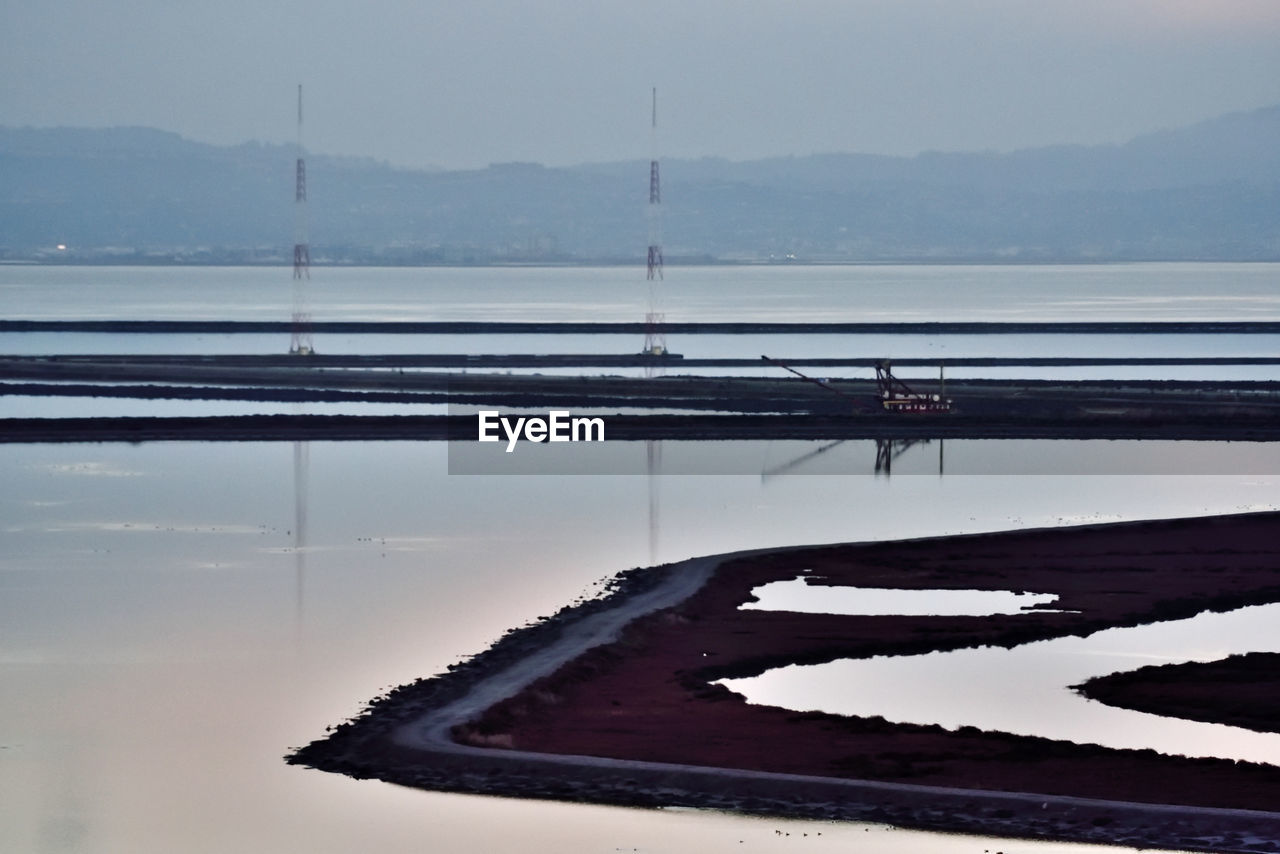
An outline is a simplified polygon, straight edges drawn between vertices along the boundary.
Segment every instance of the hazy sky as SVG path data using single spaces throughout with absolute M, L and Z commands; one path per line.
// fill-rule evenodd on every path
M 0 0 L 0 125 L 153 126 L 211 143 L 293 140 L 296 84 L 306 85 L 306 143 L 312 151 L 371 156 L 404 165 L 462 168 L 518 159 L 556 165 L 649 157 L 649 88 L 659 88 L 659 149 L 665 156 L 723 156 L 733 159 L 838 151 L 912 154 L 924 150 L 1004 149 L 1062 142 L 1119 142 L 1145 131 L 1185 124 L 1226 112 L 1280 103 L 1280 3 L 1275 0 L 574 0 L 12 0 Z

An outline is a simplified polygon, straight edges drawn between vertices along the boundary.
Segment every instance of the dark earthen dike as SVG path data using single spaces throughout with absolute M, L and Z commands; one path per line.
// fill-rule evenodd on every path
M 1065 421 L 1048 418 L 967 418 L 960 416 L 875 416 L 864 418 L 841 416 L 740 414 L 736 415 L 605 415 L 608 441 L 671 440 L 675 441 L 897 439 L 987 439 L 1280 441 L 1280 419 L 1268 416 L 1224 421 L 1216 417 L 1176 418 L 1159 417 Z M 181 441 L 476 441 L 476 416 L 248 415 L 244 416 L 36 418 L 0 419 L 0 442 L 23 443 Z
M 752 555 L 723 563 L 709 582 L 679 604 L 631 622 L 617 641 L 588 651 L 453 731 L 455 739 L 473 750 L 406 748 L 395 734 L 557 639 L 579 621 L 664 582 L 680 565 L 620 574 L 611 598 L 578 604 L 530 628 L 515 631 L 466 664 L 377 698 L 364 715 L 288 757 L 291 763 L 430 789 L 644 806 L 685 805 L 767 814 L 878 821 L 912 827 L 1200 850 L 1280 851 L 1280 767 L 1070 744 L 965 728 L 957 731 L 747 705 L 740 696 L 708 684 L 717 677 L 750 675 L 786 663 L 1026 642 L 1280 600 L 1280 513 L 1267 513 L 800 549 Z M 989 617 L 845 617 L 737 610 L 758 584 L 792 577 L 810 568 L 828 584 L 922 588 L 1028 589 L 1058 594 L 1061 612 Z M 616 763 L 584 764 L 573 756 L 611 757 Z

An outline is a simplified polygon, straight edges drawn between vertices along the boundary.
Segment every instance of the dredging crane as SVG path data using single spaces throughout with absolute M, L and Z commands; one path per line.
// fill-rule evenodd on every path
M 883 409 L 892 412 L 921 413 L 946 413 L 951 411 L 951 400 L 942 393 L 933 394 L 917 392 L 893 374 L 889 360 L 878 360 L 875 365 L 875 371 L 878 399 Z M 781 361 L 762 355 L 762 359 L 830 392 L 841 396 L 861 406 L 863 400 L 838 389 L 823 381 L 808 376 Z
M 931 394 L 916 392 L 891 373 L 890 360 L 879 360 L 875 367 L 877 386 L 883 408 L 890 411 L 920 413 L 943 413 L 951 411 L 951 399 L 944 397 L 945 384 L 940 393 Z

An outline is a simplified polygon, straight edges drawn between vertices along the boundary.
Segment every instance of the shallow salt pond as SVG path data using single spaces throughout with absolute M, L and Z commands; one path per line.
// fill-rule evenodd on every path
M 1216 757 L 1280 765 L 1280 734 L 1257 733 L 1236 727 L 1177 719 L 1112 707 L 1083 697 L 1070 688 L 1095 677 L 1154 664 L 1211 661 L 1246 652 L 1280 652 L 1280 638 L 1273 629 L 1280 618 L 1280 603 L 1242 608 L 1228 613 L 1203 613 L 1189 619 L 1101 631 L 1085 638 L 1068 637 L 1026 644 L 1011 649 L 984 647 L 918 655 L 847 659 L 824 664 L 776 668 L 753 678 L 721 680 L 723 685 L 745 696 L 750 703 L 857 716 L 881 716 L 892 722 L 941 725 L 952 729 L 964 726 L 1118 748 L 1152 749 L 1165 754 Z
M 801 613 L 848 615 L 955 616 L 977 616 L 1006 615 L 1053 610 L 1042 607 L 1056 601 L 1057 595 L 1017 591 L 961 589 L 936 590 L 876 588 L 822 585 L 820 576 L 802 575 L 792 580 L 773 582 L 752 589 L 756 601 L 743 604 L 738 610 L 787 611 Z

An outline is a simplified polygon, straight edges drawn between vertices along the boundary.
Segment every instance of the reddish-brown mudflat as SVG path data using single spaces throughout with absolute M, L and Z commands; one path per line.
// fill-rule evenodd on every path
M 678 606 L 631 623 L 619 642 L 586 653 L 457 732 L 461 741 L 523 750 L 802 774 L 1157 803 L 1272 810 L 1280 803 L 1280 768 L 1227 761 L 1170 757 L 1147 751 L 1123 751 L 966 729 L 958 731 L 748 705 L 738 696 L 708 683 L 720 677 L 752 675 L 779 665 L 994 644 L 1003 645 L 1190 616 L 1201 611 L 1280 601 L 1280 514 L 1270 513 L 812 548 L 727 561 L 698 593 Z M 983 617 L 836 616 L 738 609 L 761 583 L 794 578 L 809 569 L 826 584 L 894 588 L 1023 590 L 1058 594 L 1057 612 Z
M 1252 653 L 1212 662 L 1193 662 L 1173 665 L 1151 666 L 1127 673 L 1117 673 L 1091 680 L 1078 687 L 1084 695 L 1108 704 L 1171 717 L 1225 724 L 1259 731 L 1280 733 L 1280 653 Z

